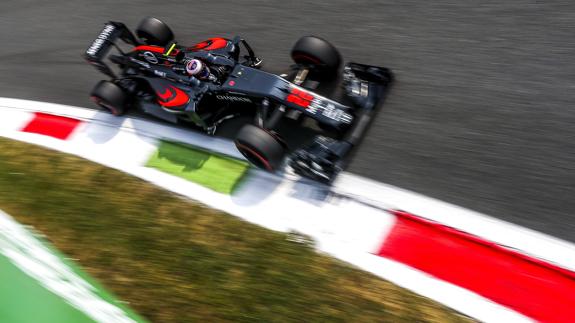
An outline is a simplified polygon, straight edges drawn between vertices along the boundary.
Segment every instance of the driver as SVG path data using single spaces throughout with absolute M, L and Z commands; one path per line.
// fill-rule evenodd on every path
M 212 74 L 209 68 L 205 63 L 198 59 L 189 59 L 185 64 L 185 69 L 187 74 L 195 77 L 201 80 L 217 81 L 217 77 Z

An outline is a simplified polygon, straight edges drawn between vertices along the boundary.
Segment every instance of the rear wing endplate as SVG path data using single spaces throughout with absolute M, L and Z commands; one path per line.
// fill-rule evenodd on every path
M 91 64 L 95 66 L 99 70 L 105 74 L 115 78 L 114 73 L 104 61 L 104 59 L 112 47 L 115 47 L 120 50 L 115 43 L 118 38 L 127 43 L 135 46 L 140 44 L 137 38 L 132 33 L 123 23 L 110 21 L 111 22 L 106 23 L 104 27 L 96 38 L 86 50 L 83 57 Z

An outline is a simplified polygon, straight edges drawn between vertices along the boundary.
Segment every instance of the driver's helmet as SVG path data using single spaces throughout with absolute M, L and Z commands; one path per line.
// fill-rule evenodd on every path
M 196 59 L 190 59 L 186 64 L 186 72 L 190 75 L 200 79 L 205 79 L 209 77 L 210 73 L 210 71 L 206 64 L 201 61 L 202 60 Z

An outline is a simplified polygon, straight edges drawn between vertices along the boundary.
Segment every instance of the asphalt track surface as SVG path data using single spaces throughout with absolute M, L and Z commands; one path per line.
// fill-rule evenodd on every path
M 2 0 L 0 6 L 0 96 L 21 98 L 90 107 L 87 93 L 101 76 L 79 57 L 107 20 L 122 21 L 133 28 L 143 16 L 154 15 L 169 23 L 181 42 L 193 43 L 208 37 L 241 35 L 249 41 L 270 70 L 278 70 L 290 64 L 289 49 L 299 36 L 313 34 L 326 38 L 336 45 L 348 60 L 391 67 L 396 73 L 397 81 L 350 167 L 351 172 L 479 211 L 571 241 L 575 241 L 575 96 L 575 40 L 572 35 L 575 24 L 575 2 L 569 1 L 387 1 L 181 1 L 52 1 Z

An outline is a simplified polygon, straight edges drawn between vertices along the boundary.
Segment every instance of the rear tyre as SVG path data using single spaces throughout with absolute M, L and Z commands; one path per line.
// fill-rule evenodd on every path
M 277 137 L 261 128 L 249 124 L 242 127 L 237 136 L 235 142 L 237 148 L 248 161 L 257 167 L 269 171 L 275 171 L 281 166 L 285 153 L 285 148 Z
M 165 46 L 169 43 L 174 39 L 174 35 L 170 28 L 165 23 L 158 19 L 153 17 L 146 17 L 141 21 L 139 25 L 136 29 L 136 35 L 145 43 L 149 45 Z
M 314 36 L 304 36 L 297 41 L 293 47 L 291 54 L 292 59 L 298 64 L 312 67 L 326 74 L 335 74 L 338 70 L 341 63 L 341 56 L 337 49 L 331 44 L 325 40 Z
M 127 102 L 127 96 L 123 90 L 117 85 L 112 82 L 108 81 L 100 81 L 94 88 L 91 93 L 91 97 L 93 101 L 105 110 L 116 116 L 119 116 L 125 113 Z

